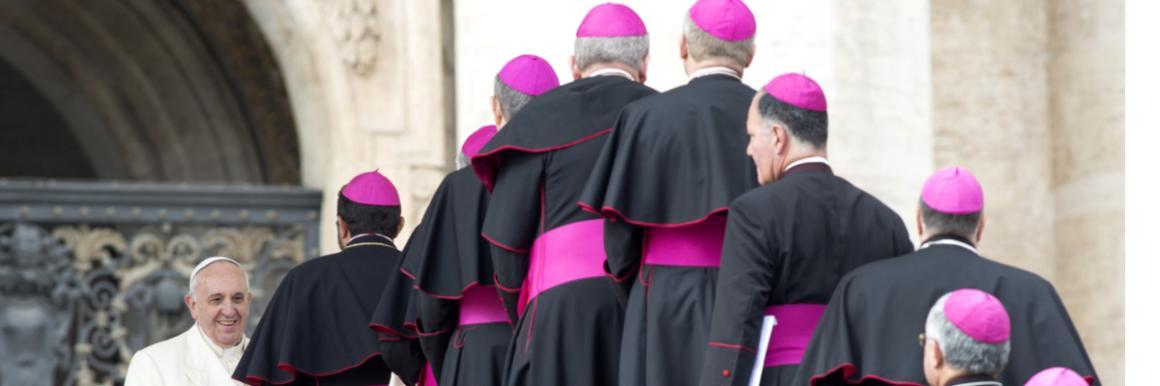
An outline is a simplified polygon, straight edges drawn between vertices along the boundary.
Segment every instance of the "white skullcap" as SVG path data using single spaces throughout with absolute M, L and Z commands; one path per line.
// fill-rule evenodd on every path
M 191 272 L 189 280 L 189 291 L 192 293 L 196 275 L 202 270 L 213 263 L 221 261 L 226 261 L 235 265 L 241 268 L 241 264 L 235 260 L 228 257 L 220 256 L 216 256 L 207 258 L 200 262 Z

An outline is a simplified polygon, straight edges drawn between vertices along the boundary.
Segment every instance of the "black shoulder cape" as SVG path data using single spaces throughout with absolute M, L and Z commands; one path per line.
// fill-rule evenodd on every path
M 403 273 L 413 278 L 417 289 L 426 295 L 443 299 L 459 299 L 468 287 L 476 285 L 489 285 L 493 283 L 493 272 L 488 244 L 479 234 L 487 207 L 488 193 L 469 168 L 463 168 L 448 175 L 437 189 L 419 225 L 409 240 L 404 251 Z
M 398 272 L 400 257 L 391 240 L 384 237 L 365 236 L 338 253 L 306 261 L 288 272 L 271 299 L 232 377 L 249 384 L 283 384 L 293 382 L 300 376 L 323 377 L 341 374 L 364 366 L 381 366 L 377 334 L 366 326 L 385 286 L 391 282 L 389 272 Z M 384 382 L 390 382 L 388 373 Z
M 586 210 L 641 226 L 680 226 L 699 222 L 712 215 L 727 211 L 730 202 L 739 195 L 757 186 L 755 171 L 746 154 L 747 137 L 746 124 L 748 108 L 755 91 L 734 78 L 726 75 L 712 75 L 694 79 L 687 85 L 632 103 L 623 110 L 595 166 L 579 202 Z
M 1064 306 L 1050 283 L 1035 274 L 985 259 L 962 247 L 947 245 L 933 245 L 908 255 L 864 266 L 850 273 L 840 281 L 804 355 L 795 385 L 843 385 L 868 380 L 894 385 L 924 385 L 922 349 L 917 343 L 917 336 L 924 331 L 927 313 L 936 300 L 947 292 L 963 288 L 975 288 L 994 294 L 1007 308 L 1012 323 L 1010 359 L 1000 379 L 1005 385 L 1022 385 L 1040 370 L 1055 366 L 1068 367 L 1099 385 L 1093 366 Z
M 619 76 L 597 76 L 582 79 L 563 85 L 534 98 L 471 159 L 472 169 L 490 192 L 505 154 L 509 152 L 541 153 L 570 147 L 604 135 L 611 131 L 617 115 L 623 106 L 632 101 L 648 95 L 655 94 L 655 90 L 641 84 Z

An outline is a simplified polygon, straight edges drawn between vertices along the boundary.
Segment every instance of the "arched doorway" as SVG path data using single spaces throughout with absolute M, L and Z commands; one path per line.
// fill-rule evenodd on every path
M 19 87 L 3 91 L 5 110 L 28 108 L 49 120 L 13 121 L 7 117 L 0 138 L 0 171 L 18 176 L 54 178 L 90 178 L 103 180 L 275 184 L 298 184 L 300 178 L 297 134 L 280 72 L 265 40 L 238 1 L 120 1 L 80 2 L 64 0 L 17 0 L 0 3 L 0 66 L 0 80 Z M 87 163 L 91 170 L 80 173 L 58 170 L 66 165 Z M 35 161 L 59 157 L 63 152 L 73 159 L 44 164 Z
M 238 0 L 197 1 L 193 0 L 131 1 L 16 0 L 0 2 L 0 358 L 0 384 L 119 384 L 133 351 L 186 330 L 192 322 L 181 301 L 190 269 L 199 259 L 216 254 L 238 258 L 250 271 L 254 298 L 248 328 L 254 328 L 268 298 L 286 270 L 318 251 L 318 211 L 321 193 L 301 187 L 301 161 L 297 131 L 278 63 L 244 5 Z

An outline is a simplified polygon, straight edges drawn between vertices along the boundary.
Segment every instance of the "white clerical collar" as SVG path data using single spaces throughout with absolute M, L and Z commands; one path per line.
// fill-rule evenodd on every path
M 195 321 L 195 328 L 204 341 L 211 349 L 214 354 L 221 360 L 223 360 L 228 357 L 240 357 L 242 353 L 244 353 L 245 346 L 244 344 L 245 338 L 240 339 L 238 343 L 231 347 L 223 348 L 214 343 L 204 332 Z
M 952 239 L 946 238 L 948 239 L 943 239 L 928 241 L 922 244 L 919 249 L 924 249 L 932 245 L 951 245 L 961 247 L 966 249 L 970 251 L 975 254 L 979 254 L 978 253 L 977 249 L 973 246 L 967 243 L 958 240 Z
M 821 163 L 830 166 L 829 162 L 826 158 L 819 156 L 813 156 L 804 158 L 791 163 L 784 168 L 783 171 L 787 171 L 792 168 L 796 166 L 808 163 Z
M 608 67 L 610 68 L 605 68 L 594 71 L 586 76 L 584 78 L 590 78 L 592 77 L 609 75 L 626 77 L 631 80 L 636 81 L 636 77 L 624 70 L 618 68 L 612 67 Z
M 700 77 L 712 75 L 727 75 L 741 80 L 740 74 L 736 70 L 722 66 L 714 66 L 700 69 L 690 74 L 689 79 L 692 80 Z

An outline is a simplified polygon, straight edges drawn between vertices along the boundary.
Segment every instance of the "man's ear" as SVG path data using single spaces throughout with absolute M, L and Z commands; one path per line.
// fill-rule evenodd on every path
M 639 70 L 638 81 L 642 84 L 646 82 L 647 78 L 647 71 L 650 58 L 650 54 L 646 52 L 645 56 L 642 58 L 641 67 Z
M 184 297 L 184 302 L 188 309 L 192 318 L 196 320 L 196 311 L 195 313 L 196 302 L 191 294 L 186 294 Z
M 944 365 L 944 357 L 940 345 L 939 341 L 936 340 L 931 342 L 930 349 L 935 370 L 936 369 L 942 369 Z
M 775 123 L 772 127 L 772 133 L 776 139 L 775 148 L 776 154 L 785 156 L 788 152 L 789 148 L 789 135 L 785 128 L 780 123 Z
M 750 54 L 746 63 L 745 62 L 745 67 L 747 68 L 751 65 L 753 60 L 754 60 L 757 48 L 755 43 L 750 52 Z
M 582 74 L 581 70 L 577 65 L 576 59 L 575 55 L 570 55 L 570 66 L 574 80 L 578 80 L 582 78 Z
M 400 216 L 398 224 L 396 229 L 395 232 L 396 237 L 400 234 L 404 228 L 405 224 L 405 217 L 401 216 Z
M 980 214 L 979 222 L 976 231 L 975 240 L 976 246 L 981 242 L 981 238 L 984 230 L 985 220 L 986 218 L 984 214 Z
M 682 60 L 687 60 L 689 56 L 688 49 L 687 40 L 683 33 L 679 40 L 679 55 Z
M 915 216 L 916 220 L 917 234 L 920 241 L 921 242 L 924 232 L 923 222 L 923 218 L 921 212 L 921 205 L 916 210 Z
M 342 218 L 339 215 L 336 222 L 338 230 L 338 234 L 340 239 L 347 239 L 351 236 L 348 226 Z
M 497 127 L 502 127 L 506 120 L 504 117 L 502 109 L 496 97 L 494 95 L 489 98 L 491 108 L 493 113 L 494 120 Z

